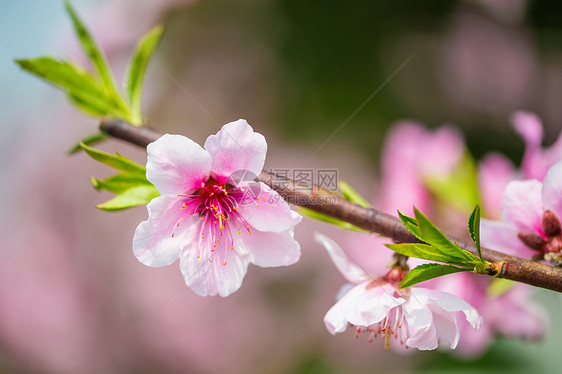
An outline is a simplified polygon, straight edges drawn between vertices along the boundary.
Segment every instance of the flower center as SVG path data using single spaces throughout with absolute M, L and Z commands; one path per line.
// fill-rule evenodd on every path
M 252 203 L 257 207 L 260 199 L 247 189 L 226 184 L 219 184 L 212 178 L 206 183 L 201 182 L 201 188 L 191 194 L 177 194 L 186 200 L 180 209 L 186 211 L 186 215 L 182 219 L 188 215 L 199 216 L 202 222 L 199 235 L 199 241 L 197 258 L 201 258 L 201 250 L 210 249 L 209 262 L 213 262 L 213 258 L 217 249 L 221 250 L 221 264 L 226 265 L 227 249 L 234 250 L 234 235 L 239 235 L 246 231 L 251 236 L 251 226 L 247 221 L 238 211 L 240 205 Z M 177 222 L 176 227 L 181 223 Z
M 380 322 L 367 326 L 359 327 L 361 326 L 356 326 L 356 338 L 358 338 L 361 333 L 369 333 L 368 342 L 370 343 L 380 335 L 384 341 L 386 350 L 390 347 L 390 339 L 392 336 L 408 349 L 406 344 L 409 334 L 408 324 L 405 320 L 404 314 L 401 307 L 397 306 L 390 310 L 388 314 Z

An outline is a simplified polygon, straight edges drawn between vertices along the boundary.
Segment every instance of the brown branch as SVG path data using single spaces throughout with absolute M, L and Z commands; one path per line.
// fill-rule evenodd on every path
M 304 189 L 292 180 L 287 180 L 282 183 L 270 183 L 277 176 L 264 171 L 258 178 L 275 190 L 290 203 L 301 206 L 354 225 L 368 231 L 377 233 L 390 238 L 397 242 L 419 242 L 404 226 L 399 219 L 375 209 L 362 207 L 329 192 L 318 188 Z M 503 263 L 500 272 L 499 277 L 555 291 L 562 292 L 562 269 L 553 267 L 488 249 L 482 247 L 482 255 L 485 260 L 494 263 Z M 155 130 L 144 126 L 136 127 L 122 121 L 104 120 L 100 125 L 100 130 L 112 136 L 143 147 L 157 139 L 161 134 Z M 477 256 L 477 251 L 474 245 L 456 237 L 448 236 L 461 247 Z

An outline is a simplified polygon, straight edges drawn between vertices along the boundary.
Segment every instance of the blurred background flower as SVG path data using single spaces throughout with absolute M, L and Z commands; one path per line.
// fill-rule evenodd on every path
M 481 182 L 498 176 L 497 185 L 481 185 L 481 199 L 489 201 L 489 217 L 499 213 L 496 195 L 520 163 L 526 146 L 508 121 L 515 110 L 532 110 L 544 121 L 543 146 L 553 145 L 561 127 L 562 65 L 560 4 L 547 2 L 479 0 L 442 2 L 306 2 L 291 0 L 248 1 L 75 0 L 74 5 L 106 51 L 119 81 L 136 40 L 156 22 L 168 27 L 147 74 L 144 108 L 149 124 L 161 131 L 185 134 L 200 143 L 223 124 L 244 117 L 269 141 L 267 167 L 282 169 L 315 168 L 334 169 L 370 200 L 389 210 L 412 204 L 398 195 L 394 208 L 382 199 L 387 181 L 383 168 L 406 154 L 411 133 L 396 141 L 397 156 L 382 153 L 386 132 L 395 121 L 411 118 L 435 127 L 450 123 L 460 130 L 440 133 L 449 140 L 434 145 L 427 153 L 461 141 L 480 162 Z M 82 60 L 61 0 L 21 1 L 0 4 L 0 101 L 1 219 L 0 274 L 0 373 L 216 373 L 268 373 L 469 372 L 480 369 L 519 372 L 556 370 L 561 328 L 559 296 L 540 289 L 533 297 L 552 315 L 543 341 L 536 343 L 499 339 L 466 359 L 443 351 L 402 356 L 346 334 L 331 337 L 321 321 L 342 281 L 322 248 L 311 239 L 313 230 L 331 234 L 336 240 L 348 243 L 350 234 L 306 219 L 295 231 L 304 253 L 298 265 L 277 269 L 250 268 L 242 290 L 227 298 L 198 298 L 185 285 L 176 267 L 154 269 L 143 266 L 132 256 L 131 243 L 135 226 L 147 216 L 143 207 L 119 213 L 104 213 L 93 206 L 106 199 L 90 186 L 89 177 L 108 175 L 109 171 L 81 154 L 70 157 L 64 153 L 79 139 L 93 131 L 97 122 L 74 111 L 59 92 L 19 70 L 12 59 L 51 53 Z M 145 151 L 111 140 L 100 148 L 118 151 L 144 164 Z M 403 193 L 420 197 L 420 207 L 437 187 L 418 186 Z M 353 253 L 377 246 L 365 235 L 355 236 Z M 436 165 L 432 163 L 412 171 L 423 174 Z M 460 158 L 453 147 L 441 151 Z

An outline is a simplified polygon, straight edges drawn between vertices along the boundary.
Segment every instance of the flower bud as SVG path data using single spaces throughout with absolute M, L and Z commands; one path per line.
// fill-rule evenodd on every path
M 542 236 L 536 233 L 532 232 L 519 232 L 518 235 L 519 239 L 527 246 L 532 249 L 542 251 L 543 248 L 546 243 L 546 242 L 542 237 Z
M 542 227 L 543 231 L 547 237 L 561 236 L 561 225 L 560 221 L 554 212 L 550 210 L 546 210 L 543 215 L 542 220 Z

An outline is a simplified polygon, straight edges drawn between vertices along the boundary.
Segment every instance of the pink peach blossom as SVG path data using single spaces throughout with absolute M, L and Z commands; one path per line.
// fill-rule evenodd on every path
M 544 149 L 541 146 L 543 138 L 543 126 L 541 120 L 536 114 L 525 111 L 517 111 L 512 116 L 512 123 L 515 129 L 522 137 L 525 142 L 526 147 L 522 162 L 521 169 L 524 179 L 535 179 L 542 181 L 550 167 L 560 160 L 562 160 L 562 133 L 558 138 L 554 144 L 550 148 Z
M 562 160 L 549 169 L 542 183 L 537 180 L 513 181 L 508 184 L 504 194 L 502 209 L 502 222 L 482 220 L 481 229 L 482 244 L 490 248 L 499 250 L 508 253 L 528 257 L 538 252 L 549 256 L 560 253 L 562 246 L 562 236 L 560 222 L 562 215 Z
M 389 348 L 389 341 L 392 335 L 403 345 L 421 350 L 432 350 L 437 348 L 439 344 L 446 344 L 452 349 L 456 348 L 460 335 L 454 312 L 463 312 L 467 321 L 475 328 L 479 328 L 482 322 L 478 312 L 465 301 L 449 293 L 417 287 L 401 289 L 397 287 L 405 274 L 399 267 L 392 268 L 385 277 L 373 278 L 349 259 L 342 248 L 326 236 L 316 233 L 315 237 L 318 242 L 324 245 L 337 268 L 351 284 L 346 285 L 342 296 L 326 314 L 324 320 L 326 327 L 331 334 L 344 332 L 349 325 L 356 327 L 356 337 L 362 332 L 369 332 L 369 341 L 380 334 L 385 341 L 385 346 Z
M 262 267 L 293 265 L 300 258 L 300 247 L 293 237 L 293 228 L 303 218 L 290 209 L 288 205 L 277 193 L 261 182 L 251 182 L 263 169 L 267 147 L 265 139 L 261 134 L 255 132 L 244 119 L 226 124 L 216 135 L 209 136 L 205 143 L 205 149 L 186 137 L 166 134 L 148 146 L 147 178 L 160 192 L 161 196 L 154 199 L 147 205 L 149 218 L 137 227 L 133 241 L 133 252 L 142 263 L 149 266 L 166 266 L 180 258 L 180 267 L 187 285 L 200 295 L 229 295 L 240 287 L 250 262 Z

